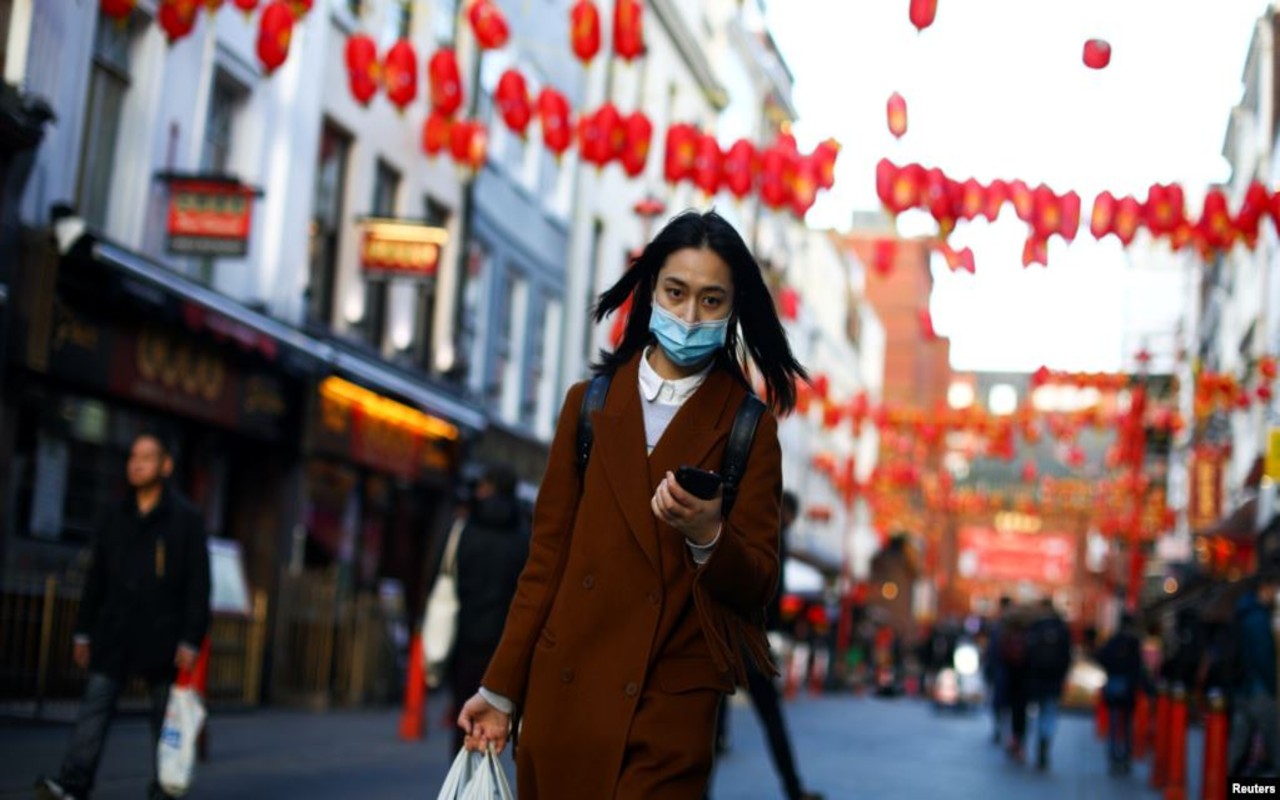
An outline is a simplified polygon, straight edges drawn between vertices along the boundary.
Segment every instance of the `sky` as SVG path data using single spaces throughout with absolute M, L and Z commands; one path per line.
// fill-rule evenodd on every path
M 1197 214 L 1204 188 L 1231 175 L 1221 151 L 1230 110 L 1242 95 L 1242 72 L 1255 21 L 1268 4 L 1263 0 L 939 0 L 936 22 L 919 35 L 908 19 L 909 0 L 769 0 L 768 23 L 796 78 L 794 97 L 800 118 L 794 130 L 803 149 L 834 135 L 842 144 L 835 189 L 820 199 L 808 218 L 810 226 L 847 228 L 852 211 L 879 209 L 873 172 L 880 158 L 940 167 L 953 177 L 1044 182 L 1060 194 L 1075 189 L 1083 199 L 1081 234 L 1072 245 L 1051 241 L 1049 267 L 1024 269 L 1020 260 L 1027 227 L 1007 208 L 995 224 L 961 222 L 951 243 L 974 248 L 977 275 L 938 270 L 931 305 L 936 330 L 951 340 L 952 366 L 959 370 L 1031 371 L 1042 365 L 1061 370 L 1111 371 L 1128 367 L 1144 338 L 1153 350 L 1173 350 L 1174 332 L 1192 272 L 1157 252 L 1136 267 L 1113 237 L 1097 243 L 1087 230 L 1093 199 L 1103 189 L 1144 198 L 1151 183 L 1182 182 Z M 895 141 L 885 126 L 885 102 L 897 90 L 908 102 L 909 131 Z M 1084 67 L 1080 56 L 1088 38 L 1104 38 L 1112 44 L 1112 64 L 1099 72 Z M 937 230 L 931 218 L 908 214 L 898 220 L 903 235 L 923 235 Z

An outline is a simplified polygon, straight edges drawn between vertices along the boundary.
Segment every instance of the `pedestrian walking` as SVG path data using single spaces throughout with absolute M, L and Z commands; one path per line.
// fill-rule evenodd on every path
M 781 696 L 773 677 L 763 672 L 748 659 L 746 664 L 748 693 L 758 718 L 765 731 L 774 765 L 788 800 L 823 800 L 823 795 L 806 791 L 798 775 L 793 748 L 782 711 Z M 784 564 L 790 529 L 798 514 L 799 504 L 797 496 L 792 491 L 785 491 L 782 496 L 781 513 L 781 560 Z M 781 599 L 785 592 L 785 582 L 780 571 L 778 587 L 766 613 L 766 627 L 770 632 L 782 630 L 781 611 Z M 722 698 L 719 726 L 728 725 L 728 701 Z
M 118 697 L 129 679 L 136 677 L 147 681 L 151 703 L 152 746 L 149 755 L 153 763 L 171 686 L 178 670 L 190 670 L 195 664 L 209 621 L 210 574 L 207 541 L 200 513 L 167 483 L 173 471 L 172 453 L 158 434 L 144 432 L 132 441 L 126 472 L 132 496 L 98 529 L 75 629 L 74 658 L 77 665 L 88 670 L 86 687 L 66 754 L 57 778 L 39 777 L 35 792 L 41 800 L 90 797 Z M 167 797 L 154 779 L 148 794 L 152 799 Z
M 1011 598 L 1003 595 L 999 601 L 998 610 L 990 622 L 986 651 L 983 659 L 984 673 L 988 686 L 993 720 L 993 743 L 998 746 L 1004 744 L 1004 734 L 1009 712 L 1008 672 L 1001 654 L 1000 634 L 1004 617 L 1009 613 L 1011 606 Z
M 458 539 L 455 569 L 459 604 L 457 630 L 450 673 L 453 697 L 459 706 L 479 690 L 484 672 L 501 638 L 508 611 L 516 590 L 516 584 L 529 552 L 527 532 L 522 522 L 516 493 L 517 475 L 508 465 L 495 465 L 488 469 L 475 487 L 466 523 Z M 465 733 L 458 727 L 455 731 L 455 751 L 464 747 Z
M 1050 598 L 1044 598 L 1029 629 L 1027 676 L 1029 698 L 1037 707 L 1037 768 L 1043 770 L 1048 769 L 1052 742 L 1056 729 L 1060 701 L 1072 659 L 1072 646 L 1070 630 L 1055 609 Z
M 1106 673 L 1106 681 L 1103 687 L 1103 701 L 1107 704 L 1109 724 L 1108 753 L 1111 774 L 1127 774 L 1131 768 L 1132 746 L 1134 719 L 1133 715 L 1139 691 L 1145 691 L 1145 673 L 1143 665 L 1143 646 L 1138 633 L 1133 615 L 1126 612 L 1122 616 L 1118 631 L 1098 650 L 1097 661 Z
M 1252 744 L 1257 736 L 1262 738 L 1264 763 L 1259 767 L 1271 774 L 1280 764 L 1280 755 L 1277 751 L 1276 650 L 1271 621 L 1280 577 L 1268 571 L 1252 579 L 1253 589 L 1242 595 L 1237 602 L 1233 624 L 1233 648 L 1235 652 L 1230 694 L 1232 710 L 1228 762 L 1231 775 L 1241 775 L 1247 766 Z
M 573 386 L 565 399 L 535 510 L 531 549 L 502 637 L 477 695 L 467 702 L 459 717 L 469 748 L 505 747 L 514 714 L 520 717 L 517 757 L 518 794 L 524 800 L 582 797 L 702 799 L 713 762 L 716 710 L 722 694 L 748 683 L 747 662 L 772 674 L 763 616 L 777 583 L 782 478 L 776 418 L 765 411 L 752 434 L 734 424 L 756 407 L 745 372 L 748 355 L 761 375 L 772 410 L 783 414 L 794 408 L 797 380 L 808 378 L 792 354 L 759 267 L 738 233 L 716 212 L 687 212 L 675 217 L 642 252 L 622 278 L 602 295 L 594 313 L 598 322 L 631 302 L 624 338 L 614 352 L 602 356 L 593 381 Z M 702 499 L 675 479 L 682 465 L 720 471 L 730 442 L 751 441 L 737 485 Z M 698 475 L 681 471 L 698 492 Z
M 1026 756 L 1024 750 L 1027 728 L 1027 712 L 1031 697 L 1031 684 L 1028 660 L 1029 656 L 1029 630 L 1031 621 L 1027 610 L 1016 606 L 1011 606 L 1001 623 L 999 656 L 1005 673 L 1011 725 L 1011 736 L 1007 749 L 1010 756 L 1016 761 L 1022 762 Z

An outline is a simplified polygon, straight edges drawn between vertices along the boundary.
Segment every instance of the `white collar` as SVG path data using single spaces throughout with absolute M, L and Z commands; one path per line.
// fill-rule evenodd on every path
M 684 378 L 669 380 L 662 378 L 649 363 L 648 356 L 652 349 L 652 345 L 643 350 L 639 371 L 639 384 L 642 398 L 648 402 L 654 402 L 660 398 L 663 403 L 671 405 L 682 405 L 702 384 L 714 365 L 714 359 L 698 373 Z

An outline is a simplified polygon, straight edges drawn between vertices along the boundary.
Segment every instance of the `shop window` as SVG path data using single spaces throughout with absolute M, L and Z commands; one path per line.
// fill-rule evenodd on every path
M 201 159 L 201 171 L 206 174 L 225 175 L 232 173 L 231 166 L 236 123 L 248 95 L 247 89 L 218 68 L 211 89 Z M 196 279 L 207 285 L 212 283 L 215 259 L 210 257 L 198 258 Z
M 501 324 L 504 330 L 500 340 L 501 356 L 501 371 L 497 373 L 500 381 L 501 417 L 512 425 L 525 419 L 523 411 L 524 357 L 526 335 L 536 337 L 536 333 L 529 327 L 529 291 L 528 280 L 512 271 L 509 276 L 509 289 L 506 293 L 509 313 L 505 315 Z
M 508 270 L 502 277 L 495 281 L 492 311 L 493 325 L 490 329 L 495 338 L 492 349 L 492 357 L 487 366 L 486 397 L 489 407 L 500 414 L 508 422 L 510 418 L 505 412 L 505 404 L 506 392 L 504 384 L 509 373 L 508 366 L 512 357 L 512 345 L 511 340 L 513 307 L 513 286 L 514 274 Z
M 131 24 L 121 25 L 100 15 L 95 30 L 91 71 L 89 79 L 77 190 L 77 206 L 81 216 L 92 227 L 104 229 L 107 221 L 117 146 L 125 100 L 130 84 L 130 55 L 135 27 Z
M 586 303 L 588 318 L 586 325 L 583 345 L 586 362 L 590 363 L 596 358 L 596 326 L 591 316 L 594 312 L 597 299 L 597 279 L 604 235 L 604 226 L 603 221 L 597 218 L 593 223 L 587 270 Z
M 563 305 L 559 299 L 546 301 L 543 325 L 543 339 L 538 358 L 533 361 L 536 366 L 532 382 L 536 382 L 537 400 L 535 430 L 542 439 L 549 440 L 552 435 L 556 411 L 558 374 L 557 369 L 560 362 L 558 350 L 562 334 L 563 320 Z
M 459 317 L 457 358 L 454 369 L 454 378 L 460 382 L 469 381 L 473 390 L 480 391 L 483 374 L 479 370 L 471 371 L 470 366 L 480 362 L 479 348 L 481 344 L 479 333 L 484 286 L 489 270 L 490 253 L 487 244 L 476 236 L 469 243 L 465 261 L 466 277 L 464 282 L 462 310 Z
M 417 289 L 417 312 L 415 316 L 416 331 L 414 339 L 413 352 L 414 362 L 425 372 L 431 372 L 434 361 L 433 346 L 434 342 L 433 331 L 435 319 L 435 308 L 437 293 L 437 283 L 434 277 L 429 277 L 420 282 Z M 424 214 L 424 223 L 435 227 L 448 228 L 452 211 L 448 206 L 432 197 L 427 197 L 425 201 Z
M 388 296 L 388 283 L 386 278 L 365 276 L 365 311 L 361 326 L 362 337 L 375 349 L 382 350 L 386 337 Z M 384 161 L 378 160 L 375 170 L 374 193 L 372 204 L 372 214 L 377 217 L 395 218 L 396 198 L 400 182 L 400 174 Z
M 335 301 L 334 295 L 343 212 L 346 178 L 351 141 L 350 137 L 327 121 L 322 129 L 313 195 L 309 250 L 309 274 L 306 311 L 309 321 L 327 327 L 332 326 Z

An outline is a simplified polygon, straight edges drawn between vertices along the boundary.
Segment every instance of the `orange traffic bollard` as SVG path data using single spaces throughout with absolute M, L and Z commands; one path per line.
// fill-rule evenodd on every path
M 1188 714 L 1186 690 L 1179 683 L 1174 690 L 1170 713 L 1167 779 L 1164 786 L 1164 800 L 1186 800 L 1187 791 L 1186 768 L 1186 746 Z
M 1095 707 L 1095 733 L 1098 738 L 1107 741 L 1109 734 L 1109 709 L 1104 698 L 1103 693 L 1100 689 L 1097 693 Z
M 424 736 L 425 692 L 425 678 L 423 669 L 420 636 L 416 634 L 411 638 L 408 655 L 409 659 L 404 700 L 404 704 L 399 733 L 401 739 L 408 741 L 421 740 Z
M 1152 788 L 1161 789 L 1166 784 L 1169 756 L 1169 746 L 1171 738 L 1168 731 L 1171 716 L 1170 699 L 1167 686 L 1161 684 L 1157 694 L 1155 722 L 1154 753 L 1154 758 L 1150 776 L 1150 784 Z
M 1207 710 L 1204 720 L 1204 748 L 1202 794 L 1202 800 L 1226 800 L 1229 722 L 1227 716 L 1225 699 L 1221 691 L 1215 689 L 1209 693 Z
M 1134 708 L 1132 741 L 1133 745 L 1132 755 L 1135 760 L 1140 760 L 1146 757 L 1150 743 L 1150 701 L 1148 695 L 1145 691 L 1138 691 Z
M 202 643 L 196 663 L 191 672 L 190 679 L 190 685 L 200 696 L 207 706 L 208 700 L 208 680 L 209 662 L 211 654 L 211 639 L 206 635 Z M 202 763 L 206 762 L 208 757 L 208 725 L 202 725 L 196 741 L 196 750 L 197 760 Z

